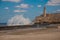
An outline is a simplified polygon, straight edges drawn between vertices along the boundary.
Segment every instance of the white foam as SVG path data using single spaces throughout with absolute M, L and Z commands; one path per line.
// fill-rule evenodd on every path
M 8 20 L 7 25 L 9 26 L 13 25 L 11 26 L 18 25 L 27 25 L 31 23 L 30 19 L 28 18 L 26 18 L 22 15 L 17 15 Z

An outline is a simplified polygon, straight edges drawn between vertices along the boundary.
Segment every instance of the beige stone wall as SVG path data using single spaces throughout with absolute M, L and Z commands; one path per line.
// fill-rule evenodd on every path
M 52 22 L 50 23 L 55 22 L 60 22 L 60 14 L 46 14 L 46 17 L 40 16 L 36 17 L 35 19 L 35 23 L 41 22 L 39 23 L 44 22 L 49 22 L 47 23 Z

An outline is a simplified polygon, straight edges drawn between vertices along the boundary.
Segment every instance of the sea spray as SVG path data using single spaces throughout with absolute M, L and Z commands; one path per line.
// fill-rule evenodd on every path
M 14 16 L 10 19 L 8 20 L 7 25 L 10 26 L 21 25 L 27 25 L 31 23 L 31 20 L 28 18 L 26 18 L 22 15 L 16 15 Z

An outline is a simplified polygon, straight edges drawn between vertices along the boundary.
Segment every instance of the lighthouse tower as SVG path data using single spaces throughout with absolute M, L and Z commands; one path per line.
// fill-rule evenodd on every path
M 46 7 L 44 7 L 43 13 L 43 17 L 46 17 Z

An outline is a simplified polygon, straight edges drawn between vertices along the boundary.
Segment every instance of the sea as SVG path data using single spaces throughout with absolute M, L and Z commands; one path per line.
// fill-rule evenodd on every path
M 0 23 L 0 26 L 6 26 L 8 24 L 6 23 Z

